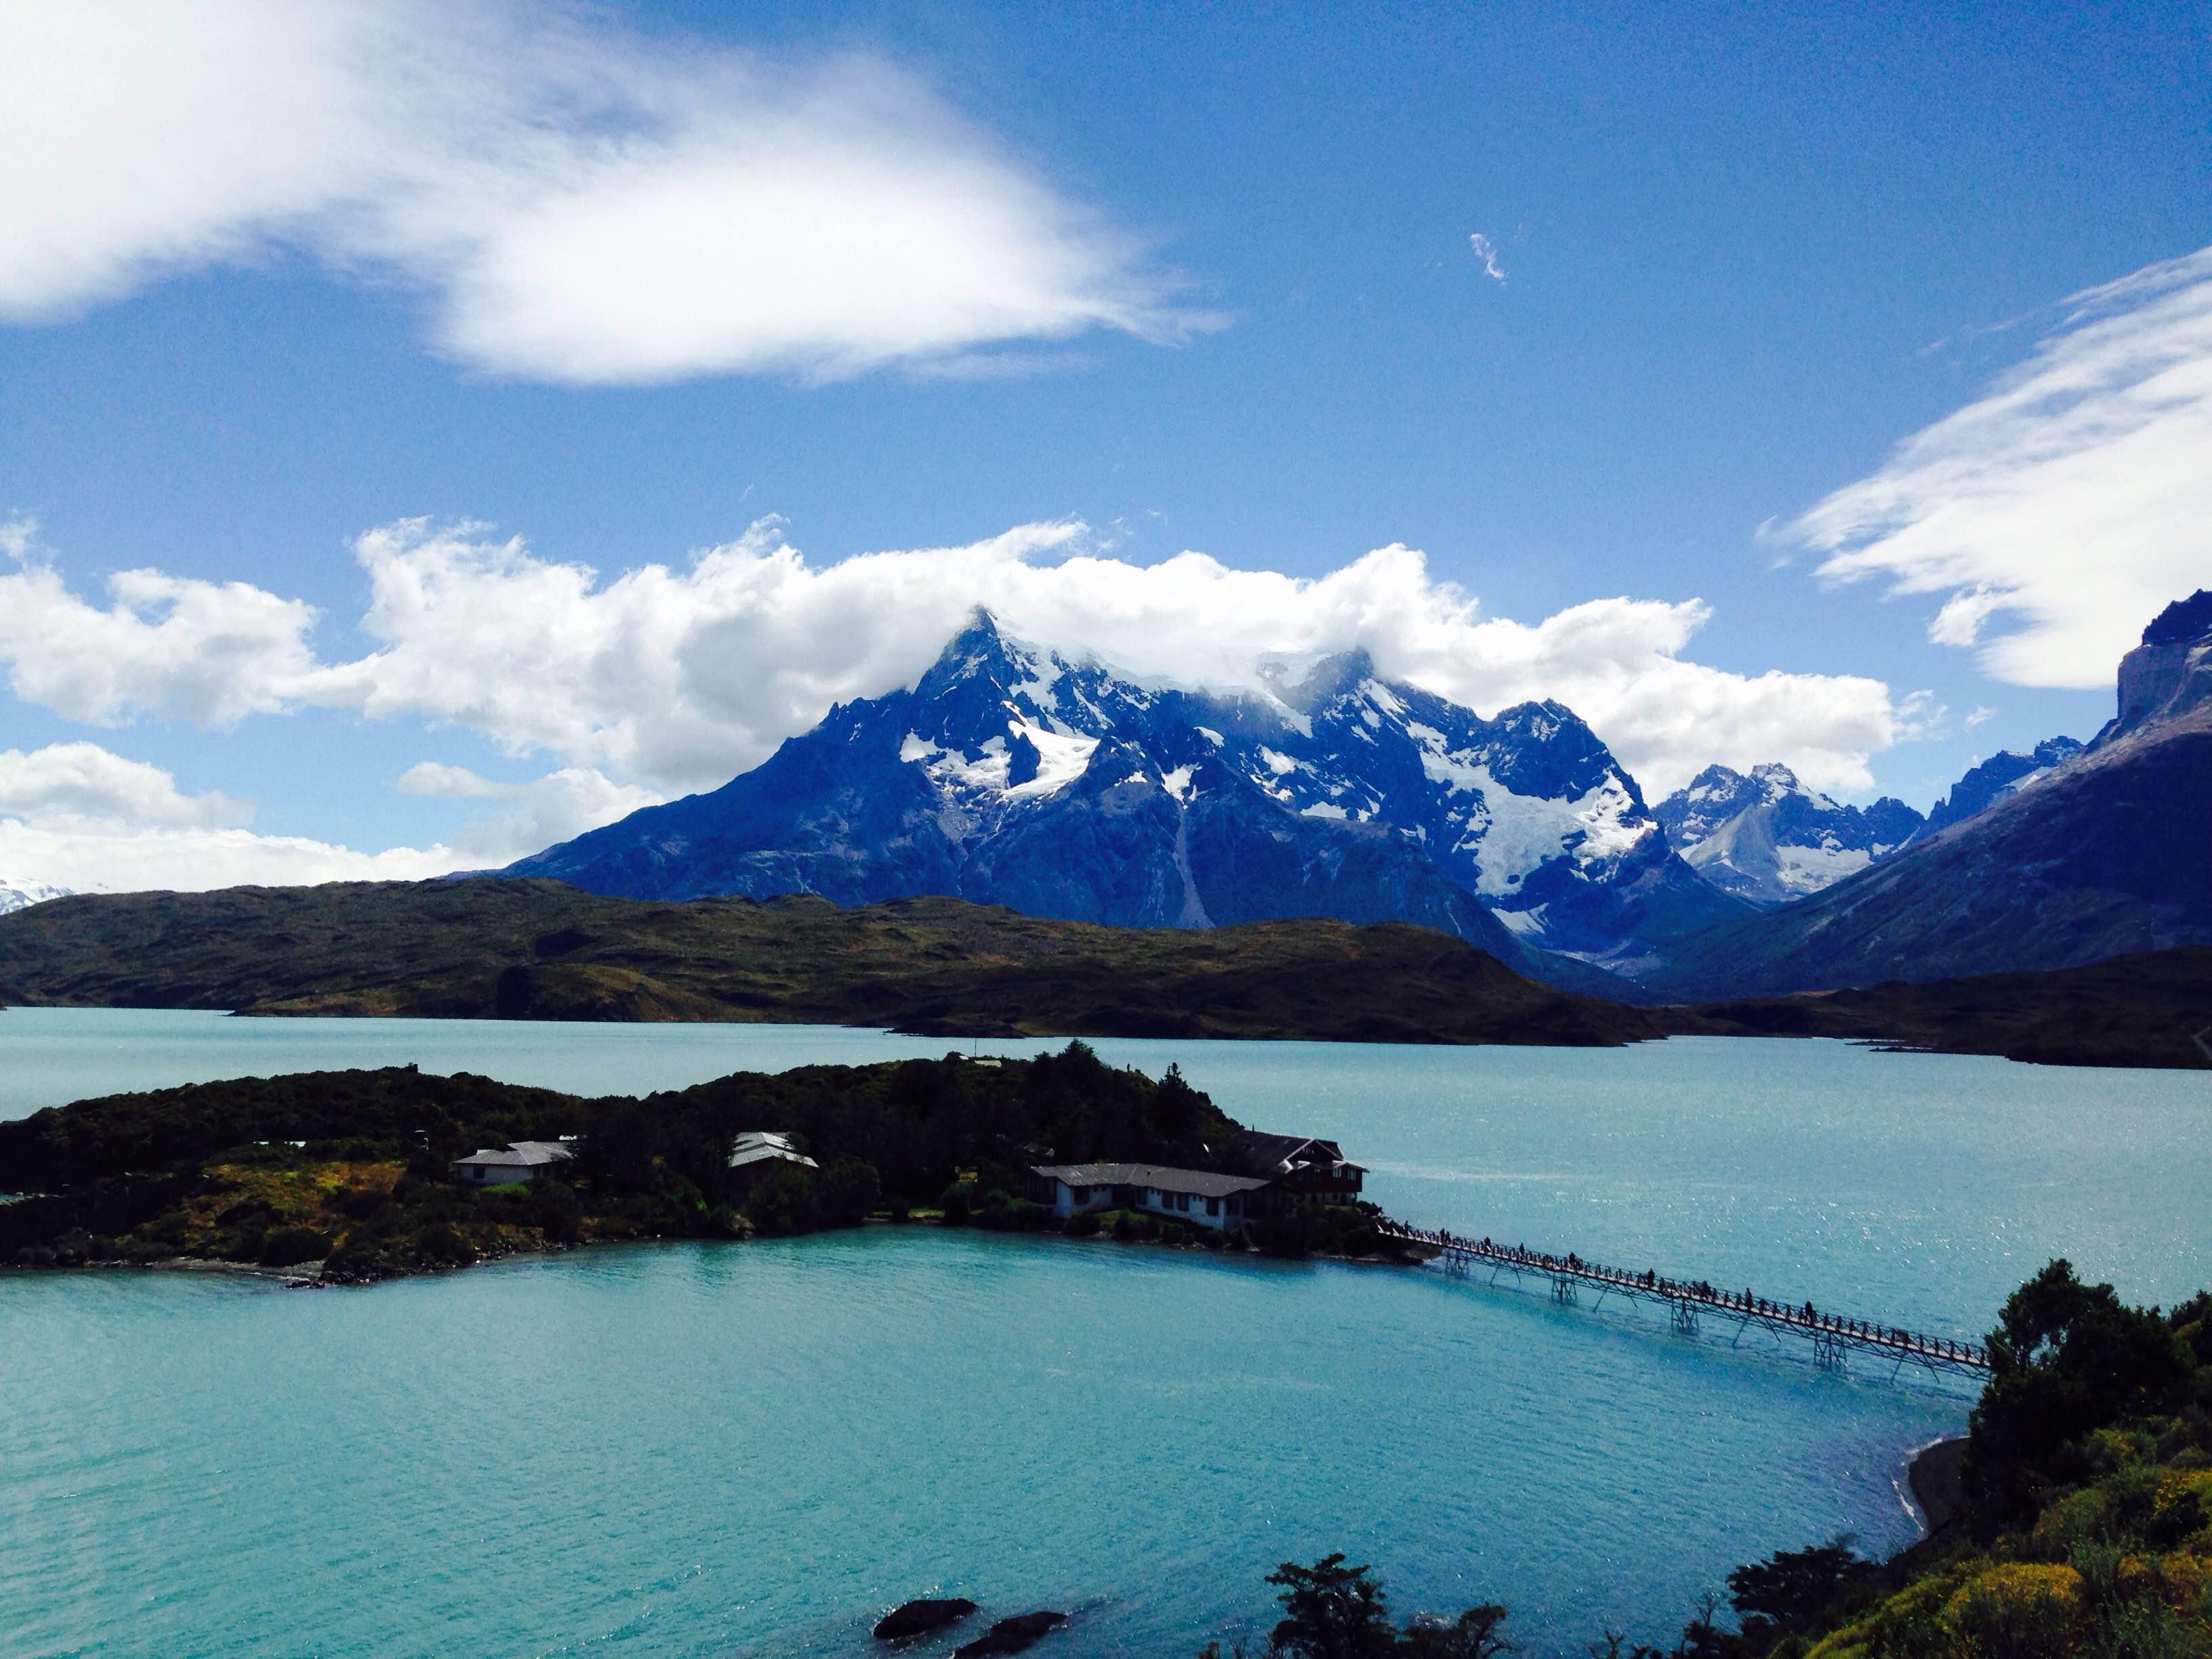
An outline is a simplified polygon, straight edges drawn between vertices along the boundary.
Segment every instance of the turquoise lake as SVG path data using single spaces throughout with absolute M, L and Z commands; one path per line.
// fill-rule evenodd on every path
M 604 1248 L 352 1291 L 303 1292 L 234 1274 L 0 1273 L 0 1632 L 10 1655 L 859 1655 L 884 1607 L 933 1590 L 971 1595 L 994 1614 L 1059 1606 L 1078 1617 L 1037 1654 L 1189 1656 L 1210 1637 L 1264 1636 L 1271 1565 L 1340 1547 L 1377 1565 L 1401 1613 L 1502 1600 L 1531 1654 L 1580 1654 L 1604 1623 L 1659 1641 L 1740 1561 L 1850 1530 L 1875 1549 L 1915 1535 L 1898 1480 L 1911 1449 L 1964 1424 L 1966 1395 L 1822 1372 L 1769 1339 L 1676 1338 L 1655 1320 L 1416 1271 L 1239 1261 L 1097 1243 L 881 1228 L 780 1243 Z M 1603 1052 L 1100 1041 L 1108 1058 L 1157 1073 L 1172 1060 L 1232 1114 L 1261 1127 L 1332 1134 L 1371 1169 L 1370 1195 L 1407 1219 L 1693 1276 L 1944 1334 L 1979 1334 L 2009 1288 L 2056 1253 L 2137 1300 L 2170 1302 L 2212 1279 L 2212 1081 L 2201 1074 L 2075 1071 L 1802 1043 L 1696 1040 Z M 944 1052 L 944 1042 L 821 1028 L 544 1026 L 396 1021 L 247 1021 L 186 1013 L 15 1011 L 0 1014 L 0 1116 L 91 1094 L 231 1075 L 408 1061 L 596 1093 L 677 1086 L 732 1071 Z

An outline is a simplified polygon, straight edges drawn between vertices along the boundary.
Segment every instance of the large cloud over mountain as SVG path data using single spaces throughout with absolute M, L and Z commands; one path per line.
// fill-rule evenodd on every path
M 1398 545 L 1374 550 L 1316 580 L 1228 567 L 1199 552 L 1141 567 L 1111 556 L 1078 524 L 1031 524 L 968 546 L 866 554 L 816 567 L 768 523 L 679 567 L 655 563 L 603 580 L 586 565 L 542 559 L 520 541 L 412 520 L 366 533 L 356 547 L 369 589 L 359 627 L 378 647 L 354 660 L 325 661 L 313 650 L 314 611 L 258 588 L 130 571 L 112 580 L 106 605 L 78 596 L 19 526 L 17 568 L 0 577 L 0 651 L 17 695 L 81 720 L 120 721 L 141 712 L 222 726 L 258 713 L 310 705 L 463 725 L 519 756 L 542 755 L 662 793 L 717 785 L 818 720 L 833 702 L 911 684 L 979 603 L 1018 634 L 1073 653 L 1090 652 L 1139 678 L 1227 686 L 1254 683 L 1263 657 L 1366 647 L 1386 675 L 1413 680 L 1486 712 L 1528 698 L 1555 697 L 1581 712 L 1650 789 L 1664 793 L 1715 758 L 1741 765 L 1781 757 L 1821 787 L 1864 787 L 1867 756 L 1904 736 L 1905 716 L 1880 682 L 1855 677 L 1722 672 L 1682 655 L 1709 613 L 1699 600 L 1595 599 L 1532 624 L 1482 617 L 1473 597 L 1431 576 L 1421 553 Z
M 457 361 L 497 374 L 574 384 L 643 383 L 725 372 L 833 378 L 892 364 L 945 365 L 1006 343 L 1051 341 L 1099 328 L 1168 340 L 1213 320 L 1182 309 L 1134 240 L 1071 199 L 908 75 L 871 58 L 791 61 L 635 33 L 593 9 L 490 0 L 16 0 L 0 13 L 0 320 L 62 317 L 175 273 L 305 252 L 338 275 L 402 283 L 428 297 L 435 345 Z

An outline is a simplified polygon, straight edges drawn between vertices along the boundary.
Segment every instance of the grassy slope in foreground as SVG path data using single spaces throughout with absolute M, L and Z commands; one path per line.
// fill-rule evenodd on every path
M 194 1007 L 253 1012 L 607 1020 L 777 1020 L 890 1026 L 935 1035 L 1069 1035 L 1611 1045 L 1686 1030 L 1684 1019 L 1553 990 L 1522 978 L 1466 942 L 1415 926 L 1297 919 L 1204 931 L 1121 929 L 1031 917 L 947 898 L 918 898 L 843 910 L 815 897 L 703 899 L 679 904 L 602 898 L 549 880 L 483 878 L 450 883 L 373 884 L 66 898 L 0 919 L 0 1004 Z

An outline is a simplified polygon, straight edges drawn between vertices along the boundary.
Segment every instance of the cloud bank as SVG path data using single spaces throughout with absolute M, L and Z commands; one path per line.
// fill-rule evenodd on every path
M 660 800 L 653 792 L 617 783 L 589 769 L 563 769 L 520 785 L 495 783 L 460 769 L 425 763 L 410 769 L 396 785 L 403 793 L 499 802 L 503 809 L 469 824 L 450 841 L 368 853 L 312 838 L 257 834 L 246 828 L 252 807 L 219 793 L 186 794 L 167 770 L 80 742 L 0 752 L 0 871 L 80 891 L 198 890 L 242 884 L 286 884 L 345 880 L 419 880 L 462 870 L 493 868 Z
M 251 714 L 316 707 L 467 727 L 517 757 L 550 757 L 561 766 L 528 798 L 451 766 L 418 765 L 398 783 L 409 793 L 504 801 L 516 812 L 569 822 L 723 782 L 819 720 L 833 703 L 913 684 L 975 605 L 988 605 L 1016 633 L 1155 682 L 1247 687 L 1267 654 L 1368 649 L 1385 675 L 1414 681 L 1486 713 L 1522 700 L 1555 697 L 1582 713 L 1649 790 L 1664 793 L 1707 763 L 1784 760 L 1818 787 L 1864 790 L 1869 755 L 1908 736 L 1911 713 L 1872 678 L 1772 672 L 1751 677 L 1695 663 L 1684 654 L 1710 614 L 1703 602 L 1604 598 L 1531 623 L 1483 617 L 1474 597 L 1432 577 L 1419 550 L 1386 546 L 1315 580 L 1230 567 L 1199 552 L 1141 567 L 1109 556 L 1076 523 L 1030 524 L 966 546 L 868 553 L 817 568 L 769 521 L 678 567 L 653 563 L 604 580 L 586 565 L 551 561 L 477 527 L 410 520 L 368 532 L 356 544 L 369 598 L 356 626 L 376 647 L 349 661 L 319 657 L 312 608 L 248 585 L 195 582 L 143 570 L 113 579 L 105 603 L 76 595 L 43 552 L 19 533 L 17 568 L 0 579 L 0 658 L 18 695 L 77 720 L 114 723 L 148 714 L 220 726 Z
M 1977 649 L 1980 665 L 1998 679 L 2036 687 L 2106 687 L 2116 662 L 2162 606 L 2212 581 L 2212 248 L 2073 296 L 2066 322 L 1984 398 L 1904 441 L 1877 472 L 1826 497 L 1780 533 L 1826 556 L 1818 573 L 1831 582 L 1886 578 L 1893 593 L 1944 595 L 1928 635 L 1936 643 Z
M 0 10 L 0 320 L 63 318 L 177 273 L 305 252 L 339 274 L 403 282 L 428 296 L 434 346 L 460 363 L 494 374 L 573 384 L 647 383 L 732 372 L 835 379 L 895 364 L 954 365 L 1008 343 L 1053 342 L 1097 328 L 1170 341 L 1217 320 L 1180 307 L 1141 246 L 1042 179 L 909 75 L 863 57 L 800 64 L 629 32 L 593 9 L 487 0 L 21 0 Z

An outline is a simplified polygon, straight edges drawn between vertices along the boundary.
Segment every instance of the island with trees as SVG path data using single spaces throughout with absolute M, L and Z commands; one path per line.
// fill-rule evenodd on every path
M 1056 1227 L 1079 1236 L 1291 1254 L 1394 1255 L 1371 1204 L 1287 1205 L 1235 1228 L 1202 1226 L 1130 1209 L 1059 1218 L 1030 1195 L 1037 1164 L 1121 1164 L 1221 1170 L 1245 1130 L 1171 1067 L 1161 1079 L 1108 1065 L 1080 1041 L 1036 1060 L 945 1058 L 733 1075 L 679 1091 L 595 1099 L 407 1067 L 238 1079 L 75 1103 L 0 1127 L 0 1261 L 33 1267 L 208 1261 L 290 1269 L 320 1284 L 360 1283 L 464 1266 L 489 1257 L 605 1241 L 655 1238 L 740 1239 L 915 1219 L 1016 1232 Z M 523 1145 L 550 1149 L 527 1179 L 472 1183 L 478 1152 Z M 790 1155 L 745 1161 L 732 1148 L 763 1133 Z

